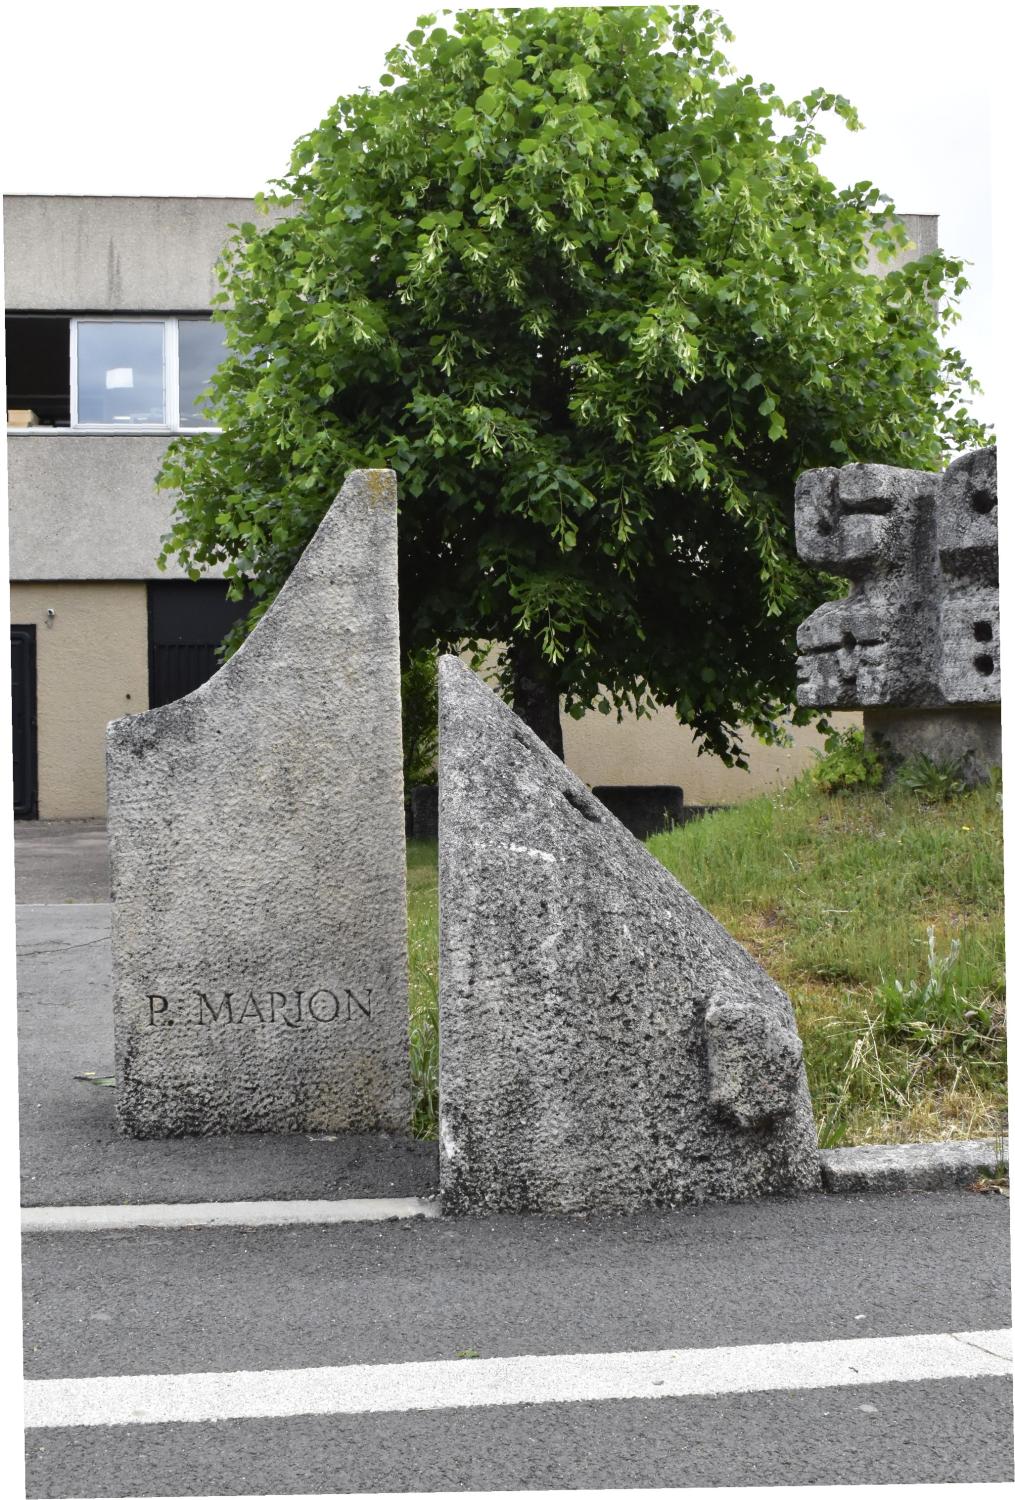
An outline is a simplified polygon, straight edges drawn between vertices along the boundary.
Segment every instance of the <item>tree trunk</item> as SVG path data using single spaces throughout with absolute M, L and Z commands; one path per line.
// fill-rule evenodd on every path
M 512 665 L 513 687 L 513 709 L 519 716 L 559 758 L 564 759 L 563 739 L 559 705 L 560 690 L 553 667 L 547 662 L 534 642 L 525 639 L 512 642 L 509 654 Z

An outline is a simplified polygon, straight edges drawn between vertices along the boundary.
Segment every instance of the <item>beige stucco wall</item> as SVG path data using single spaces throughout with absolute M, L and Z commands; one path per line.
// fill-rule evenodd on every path
M 567 765 L 589 785 L 679 785 L 687 805 L 732 803 L 777 789 L 790 783 L 814 762 L 814 750 L 822 747 L 822 737 L 811 727 L 792 731 L 794 739 L 791 749 L 763 745 L 752 737 L 745 740 L 751 771 L 728 769 L 716 755 L 698 755 L 691 731 L 666 712 L 642 719 L 628 718 L 619 723 L 594 711 L 578 721 L 563 715 L 565 758 Z M 838 727 L 862 723 L 862 714 L 839 713 L 829 716 Z
M 11 585 L 11 623 L 36 625 L 37 687 L 38 807 L 40 818 L 84 818 L 105 816 L 105 728 L 110 719 L 148 708 L 146 589 L 144 583 L 16 583 Z
M 682 788 L 686 806 L 734 803 L 781 789 L 814 764 L 814 752 L 823 749 L 823 737 L 812 726 L 793 730 L 790 747 L 767 746 L 752 736 L 744 736 L 744 747 L 749 757 L 749 771 L 727 768 L 717 756 L 699 753 L 690 729 L 679 722 L 671 710 L 639 718 L 628 716 L 618 723 L 616 716 L 590 711 L 579 720 L 561 712 L 565 764 L 589 786 L 675 785 Z M 497 666 L 501 648 L 494 646 L 479 669 L 487 683 L 498 692 Z M 863 713 L 836 712 L 827 716 L 838 729 L 863 725 Z M 471 653 L 462 650 L 462 659 L 472 665 Z

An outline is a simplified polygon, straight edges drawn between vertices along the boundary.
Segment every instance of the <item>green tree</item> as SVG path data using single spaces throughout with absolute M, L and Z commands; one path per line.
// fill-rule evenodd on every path
M 886 259 L 906 240 L 889 201 L 868 182 L 840 191 L 818 171 L 819 117 L 828 112 L 859 128 L 852 105 L 820 88 L 795 103 L 732 71 L 717 46 L 731 34 L 712 10 L 654 7 L 458 12 L 445 28 L 427 16 L 389 56 L 379 91 L 344 97 L 294 150 L 289 173 L 265 202 L 283 213 L 272 224 L 240 225 L 221 268 L 229 356 L 214 381 L 212 407 L 223 433 L 174 443 L 162 476 L 183 494 L 168 545 L 195 572 L 216 561 L 259 597 L 252 621 L 285 579 L 350 466 L 391 465 L 399 475 L 401 624 L 405 652 L 467 640 L 505 643 L 504 682 L 521 714 L 560 751 L 559 695 L 570 712 L 671 706 L 707 748 L 741 764 L 739 726 L 767 735 L 793 701 L 795 628 L 829 588 L 795 560 L 792 523 L 793 482 L 805 467 L 861 460 L 939 469 L 944 451 L 984 440 L 962 403 L 971 378 L 958 353 L 937 343 L 963 285 L 962 262 L 936 252 L 878 279 L 865 273 L 871 246 Z

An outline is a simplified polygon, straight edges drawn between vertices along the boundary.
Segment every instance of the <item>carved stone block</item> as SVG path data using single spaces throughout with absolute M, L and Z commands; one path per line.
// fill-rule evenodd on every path
M 798 630 L 798 701 L 805 706 L 851 709 L 884 706 L 909 709 L 1000 703 L 999 623 L 998 618 L 996 449 L 992 447 L 959 457 L 942 475 L 863 464 L 803 473 L 796 488 L 796 532 L 798 553 L 805 561 L 851 580 L 849 595 L 821 606 Z

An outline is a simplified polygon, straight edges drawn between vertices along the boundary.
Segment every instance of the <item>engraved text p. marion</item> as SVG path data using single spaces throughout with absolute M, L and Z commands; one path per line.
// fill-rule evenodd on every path
M 182 994 L 167 991 L 146 993 L 144 1000 L 149 1025 L 154 1027 L 238 1025 L 296 1027 L 335 1024 L 363 1024 L 371 1021 L 372 989 L 354 990 L 346 986 L 336 990 L 322 987 L 284 991 L 276 990 L 189 990 Z

